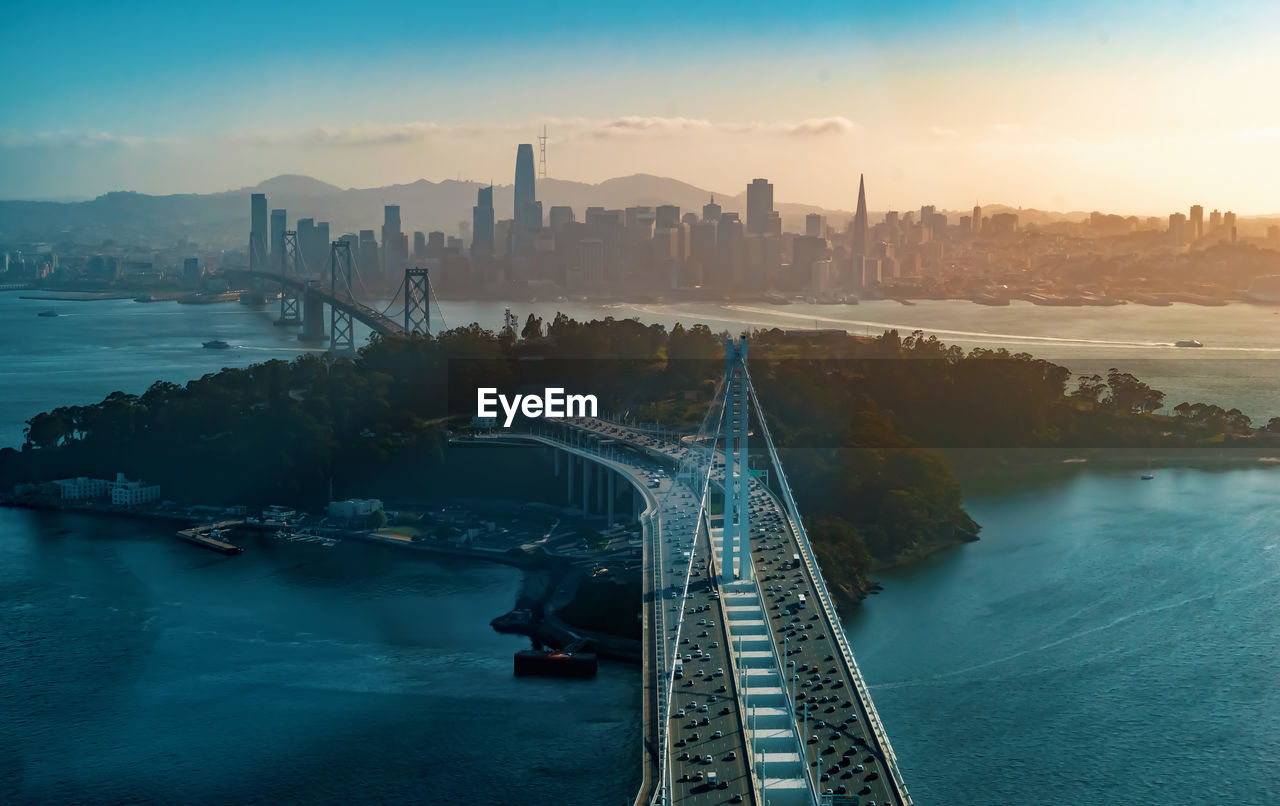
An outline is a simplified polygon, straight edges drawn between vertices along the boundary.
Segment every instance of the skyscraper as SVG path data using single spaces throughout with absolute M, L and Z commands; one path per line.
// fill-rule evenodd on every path
M 809 237 L 825 237 L 825 224 L 824 217 L 818 213 L 811 213 L 806 215 L 806 226 L 805 235 Z
M 284 233 L 287 228 L 286 209 L 272 209 L 270 216 L 270 265 L 272 269 L 279 269 L 284 259 L 284 245 L 285 237 Z
M 1202 237 L 1204 233 L 1204 209 L 1202 205 L 1192 205 L 1190 209 L 1190 218 L 1193 238 L 1198 239 Z
M 860 173 L 860 178 L 857 205 L 852 227 L 852 253 L 856 256 L 863 256 L 868 254 L 868 232 L 869 228 L 868 213 L 866 203 L 864 177 Z
M 478 189 L 477 196 L 477 202 L 473 209 L 471 254 L 473 258 L 482 257 L 491 257 L 494 253 L 495 221 L 493 203 L 493 186 Z
M 981 209 L 979 205 L 975 204 L 971 218 L 971 225 L 973 233 L 980 233 L 982 228 L 981 224 L 982 220 Z
M 251 231 L 249 245 L 249 264 L 251 270 L 264 271 L 268 265 L 268 223 L 267 200 L 266 195 L 261 193 L 253 193 L 251 197 Z
M 400 209 L 399 205 L 384 205 L 384 223 L 382 227 L 383 271 L 383 279 L 389 284 L 402 273 L 407 264 L 408 254 L 408 242 L 407 237 L 402 239 Z M 400 245 L 403 240 L 403 249 Z
M 722 214 L 722 210 L 721 206 L 715 203 L 714 195 L 712 195 L 709 203 L 703 206 L 702 216 L 702 220 L 711 223 L 718 223 Z
M 763 178 L 756 178 L 747 188 L 747 209 L 746 230 L 747 234 L 763 234 L 768 231 L 770 213 L 773 213 L 773 185 Z

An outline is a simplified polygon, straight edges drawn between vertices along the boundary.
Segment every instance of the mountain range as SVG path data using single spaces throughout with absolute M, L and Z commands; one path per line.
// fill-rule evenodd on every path
M 123 246 L 159 248 L 175 245 L 183 238 L 206 249 L 243 249 L 248 237 L 251 193 L 267 193 L 269 208 L 286 208 L 289 229 L 301 217 L 330 222 L 330 237 L 372 228 L 380 239 L 384 205 L 400 204 L 402 227 L 405 232 L 440 230 L 457 235 L 459 222 L 470 222 L 480 183 L 468 181 L 417 182 L 374 188 L 341 188 L 307 176 L 281 175 L 252 186 L 212 194 L 178 194 L 158 196 L 125 191 L 107 193 L 89 201 L 69 202 L 0 201 L 0 242 L 12 244 L 43 242 L 67 246 L 94 247 L 110 240 Z M 715 193 L 678 180 L 637 173 L 593 184 L 549 178 L 537 180 L 537 192 L 546 217 L 551 206 L 570 205 L 580 221 L 589 205 L 617 209 L 633 206 L 679 205 L 682 212 L 698 212 L 713 197 L 727 211 L 738 211 L 745 219 L 746 191 L 730 194 Z M 841 230 L 853 213 L 804 204 L 776 203 L 786 231 L 804 232 L 804 215 L 815 212 L 825 215 L 830 225 Z M 501 185 L 494 190 L 495 213 L 498 220 L 512 217 L 513 186 Z M 1087 213 L 1061 214 L 1023 211 L 1024 223 L 1087 218 Z M 1010 209 L 994 205 L 986 210 Z

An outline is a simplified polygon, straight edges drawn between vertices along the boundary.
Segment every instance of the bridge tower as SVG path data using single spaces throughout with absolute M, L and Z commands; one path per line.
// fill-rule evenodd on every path
M 353 320 L 351 311 L 336 304 L 338 297 L 338 285 L 340 276 L 346 296 L 353 299 L 351 284 L 353 267 L 349 240 L 336 240 L 331 243 L 331 267 L 330 310 L 331 314 L 330 331 L 331 338 L 329 351 L 333 353 L 342 352 L 350 353 L 355 351 L 354 341 Z
M 302 323 L 298 293 L 284 282 L 291 270 L 297 278 L 297 254 L 298 250 L 296 230 L 287 230 L 284 234 L 284 247 L 279 254 L 281 279 L 280 304 L 280 316 L 275 324 L 281 326 L 296 326 Z
M 404 320 L 403 327 L 405 335 L 416 334 L 430 334 L 430 283 L 427 268 L 406 268 L 404 274 Z
M 748 436 L 749 426 L 749 381 L 746 370 L 748 343 L 745 336 L 737 340 L 731 339 L 726 342 L 726 374 L 724 422 L 720 425 L 724 436 L 724 520 L 721 549 L 721 570 L 723 583 L 751 579 L 751 557 L 750 553 Z

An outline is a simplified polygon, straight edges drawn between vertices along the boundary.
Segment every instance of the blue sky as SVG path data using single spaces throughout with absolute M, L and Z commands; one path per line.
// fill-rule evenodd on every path
M 946 205 L 977 197 L 1038 206 L 1111 207 L 1154 213 L 1185 202 L 1171 193 L 1237 193 L 1229 178 L 1265 155 L 1280 121 L 1259 91 L 1278 66 L 1267 33 L 1276 29 L 1277 11 L 1263 3 L 907 3 L 810 2 L 474 3 L 233 2 L 215 3 L 27 3 L 6 9 L 0 74 L 18 78 L 0 83 L 0 197 L 90 196 L 113 189 L 165 192 L 234 188 L 282 172 L 306 173 L 348 187 L 464 176 L 505 179 L 514 145 L 548 124 L 558 176 L 589 181 L 640 171 L 670 175 L 716 189 L 732 190 L 758 173 L 775 178 L 778 198 L 848 207 L 841 184 L 865 170 L 910 206 L 925 198 Z M 1156 175 L 1162 160 L 1187 151 L 1205 156 L 1184 167 L 1179 187 Z M 1235 205 L 1242 211 L 1280 210 L 1256 187 Z M 1089 163 L 1099 166 L 1095 182 L 1078 174 Z

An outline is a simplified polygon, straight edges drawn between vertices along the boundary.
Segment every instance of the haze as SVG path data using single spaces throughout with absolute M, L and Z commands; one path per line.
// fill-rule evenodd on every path
M 329 3 L 130 4 L 126 12 L 86 2 L 9 8 L 0 73 L 21 78 L 0 85 L 0 198 L 83 198 L 122 188 L 150 193 L 209 192 L 247 185 L 280 173 L 306 174 L 348 188 L 453 178 L 510 183 L 512 149 L 547 127 L 550 176 L 589 182 L 642 171 L 737 193 L 753 176 L 769 176 L 780 200 L 850 209 L 862 172 L 884 206 L 908 209 L 926 202 L 961 210 L 977 201 L 1043 208 L 1162 215 L 1198 202 L 1251 215 L 1277 211 L 1273 188 L 1280 185 L 1280 114 L 1264 89 L 1279 67 L 1272 37 L 1280 12 L 1262 3 L 998 4 L 927 2 L 895 7 L 822 0 L 788 8 L 760 1 L 713 7 L 659 0 L 638 5 L 470 3 L 446 8 L 417 3 L 351 6 Z

